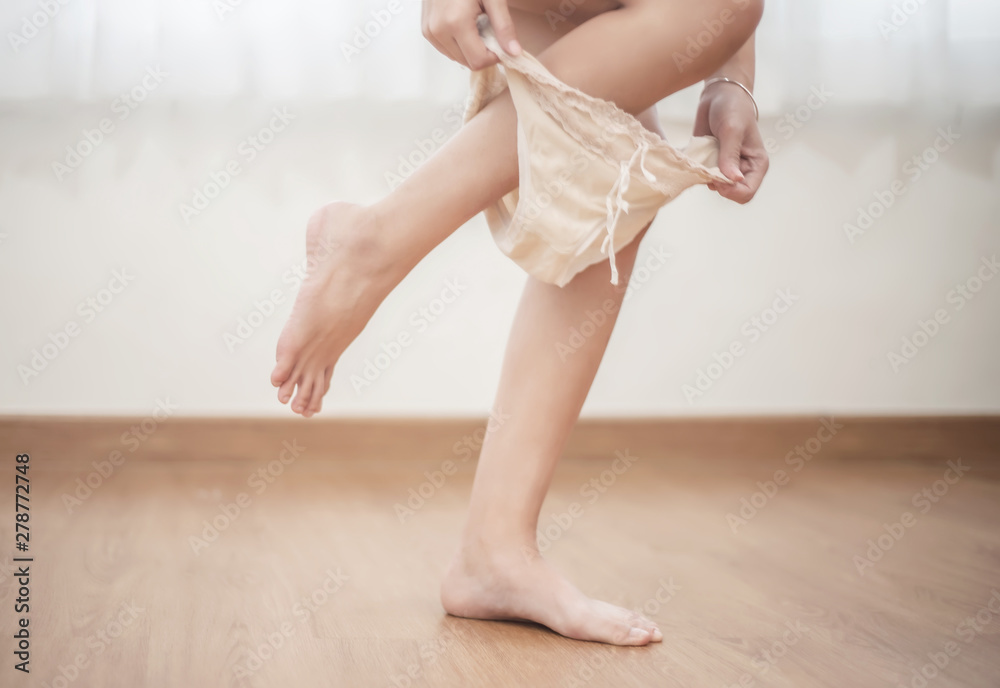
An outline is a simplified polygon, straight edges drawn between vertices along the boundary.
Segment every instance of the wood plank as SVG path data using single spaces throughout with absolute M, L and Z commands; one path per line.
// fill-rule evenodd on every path
M 456 544 L 475 466 L 468 460 L 404 523 L 393 510 L 475 422 L 425 423 L 408 435 L 378 423 L 317 427 L 266 421 L 169 421 L 76 506 L 63 501 L 120 440 L 117 421 L 34 419 L 0 423 L 0 457 L 12 484 L 14 449 L 32 451 L 32 682 L 11 671 L 11 640 L 5 640 L 0 685 L 129 687 L 148 686 L 683 686 L 876 687 L 906 685 L 953 641 L 958 652 L 928 685 L 952 688 L 992 688 L 1000 675 L 1000 485 L 995 419 L 893 419 L 852 421 L 796 472 L 783 459 L 788 450 L 816 433 L 817 418 L 765 420 L 584 422 L 559 469 L 541 518 L 543 526 L 580 497 L 579 486 L 608 468 L 615 448 L 627 447 L 640 459 L 552 541 L 544 553 L 587 593 L 647 613 L 661 624 L 666 642 L 644 648 L 618 648 L 567 640 L 534 625 L 459 619 L 444 615 L 437 598 L 440 577 Z M 18 585 L 7 569 L 13 533 L 12 489 L 0 493 L 0 604 L 0 636 L 11 639 Z M 917 521 L 861 576 L 854 560 L 907 510 Z M 728 518 L 782 467 L 791 477 L 735 533 Z M 292 437 L 312 446 L 260 489 L 247 482 Z M 947 461 L 961 458 L 971 470 L 923 513 L 913 497 L 942 478 Z M 194 551 L 191 541 L 243 491 L 251 501 L 209 544 Z M 73 681 L 58 682 L 79 655 L 87 661 Z M 965 619 L 979 614 L 980 631 L 972 633 Z

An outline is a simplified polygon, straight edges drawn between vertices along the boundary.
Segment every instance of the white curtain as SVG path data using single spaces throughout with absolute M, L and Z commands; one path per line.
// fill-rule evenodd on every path
M 251 97 L 267 99 L 326 100 L 345 99 L 459 101 L 464 94 L 468 78 L 461 68 L 434 52 L 419 32 L 420 3 L 416 0 L 5 0 L 0 10 L 5 45 L 0 50 L 0 100 L 53 99 L 110 101 L 139 84 L 146 69 L 157 66 L 169 75 L 158 88 L 157 97 L 184 99 Z M 843 104 L 913 107 L 944 103 L 995 108 L 1000 102 L 1000 1 L 991 0 L 768 0 L 759 33 L 758 89 L 763 113 L 778 114 L 799 102 L 815 87 L 826 87 Z

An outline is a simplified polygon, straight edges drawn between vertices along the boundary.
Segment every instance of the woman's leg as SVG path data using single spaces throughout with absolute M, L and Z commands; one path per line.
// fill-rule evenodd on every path
M 308 416 L 318 411 L 338 357 L 368 321 L 385 296 L 422 257 L 467 220 L 517 185 L 516 116 L 508 93 L 494 100 L 388 197 L 368 208 L 339 202 L 324 207 L 311 218 L 307 230 L 307 257 L 311 260 L 310 275 L 300 291 L 291 316 L 279 340 L 276 365 L 271 377 L 282 403 L 288 402 L 297 387 L 293 410 Z M 566 23 L 597 14 L 563 36 L 539 54 L 539 58 L 558 78 L 595 96 L 612 101 L 633 114 L 640 113 L 664 97 L 705 77 L 728 59 L 751 36 L 762 11 L 762 0 L 627 0 L 611 12 L 597 0 L 562 2 L 579 6 Z M 676 55 L 686 56 L 690 41 L 710 24 L 719 28 L 718 35 L 688 64 L 677 65 Z M 539 15 L 560 16 L 560 0 L 521 0 L 523 8 Z
M 528 278 L 507 346 L 495 408 L 505 413 L 504 423 L 487 434 L 478 463 L 467 521 L 458 552 L 441 586 L 442 604 L 450 614 L 473 618 L 504 619 L 515 618 L 536 621 L 567 637 L 623 645 L 643 645 L 663 639 L 654 623 L 626 609 L 588 598 L 538 555 L 536 533 L 538 518 L 554 470 L 600 364 L 618 314 L 639 245 L 638 238 L 616 254 L 623 287 L 610 285 L 606 263 L 593 265 L 562 288 Z M 578 328 L 590 312 L 605 312 L 606 320 L 570 356 L 556 346 L 566 342 L 571 328 Z

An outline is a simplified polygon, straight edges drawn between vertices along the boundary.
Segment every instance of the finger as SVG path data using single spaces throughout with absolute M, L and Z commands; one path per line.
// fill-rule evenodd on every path
M 752 194 L 745 183 L 739 182 L 723 188 L 719 188 L 718 192 L 722 197 L 740 204 L 745 204 L 752 198 Z
M 434 35 L 427 31 L 424 35 L 427 41 L 440 53 L 446 57 L 450 59 L 454 59 L 449 53 L 437 39 Z
M 769 166 L 769 162 L 766 156 L 759 158 L 749 158 L 745 173 L 745 182 L 749 196 L 747 200 L 753 197 L 759 189 L 765 175 Z
M 510 15 L 506 0 L 484 0 L 484 5 L 492 26 L 499 42 L 509 54 L 515 56 L 520 54 L 521 46 L 517 40 L 514 24 Z
M 749 202 L 755 195 L 760 186 L 767 169 L 767 161 L 766 157 L 761 158 L 753 157 L 743 159 L 744 180 L 724 187 L 720 186 L 718 190 L 719 194 L 725 198 L 741 204 Z
M 438 50 L 448 58 L 466 67 L 470 67 L 454 39 L 450 36 L 444 37 L 442 34 L 442 38 L 436 39 Z
M 454 40 L 463 56 L 468 67 L 474 71 L 483 69 L 498 62 L 498 58 L 486 48 L 477 31 L 469 30 L 456 35 Z
M 744 181 L 744 175 L 741 169 L 741 152 L 743 141 L 742 130 L 735 128 L 725 128 L 720 131 L 719 138 L 719 170 L 730 180 L 737 183 Z

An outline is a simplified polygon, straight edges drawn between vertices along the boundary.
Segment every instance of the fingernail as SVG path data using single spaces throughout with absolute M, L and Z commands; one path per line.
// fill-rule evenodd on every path
M 663 640 L 663 635 L 659 628 L 654 628 L 651 638 L 652 642 L 659 642 Z
M 521 47 L 517 40 L 512 40 L 509 44 L 509 53 L 513 55 L 519 55 L 521 51 Z
M 629 634 L 629 641 L 641 640 L 645 640 L 649 635 L 648 631 L 633 626 Z

